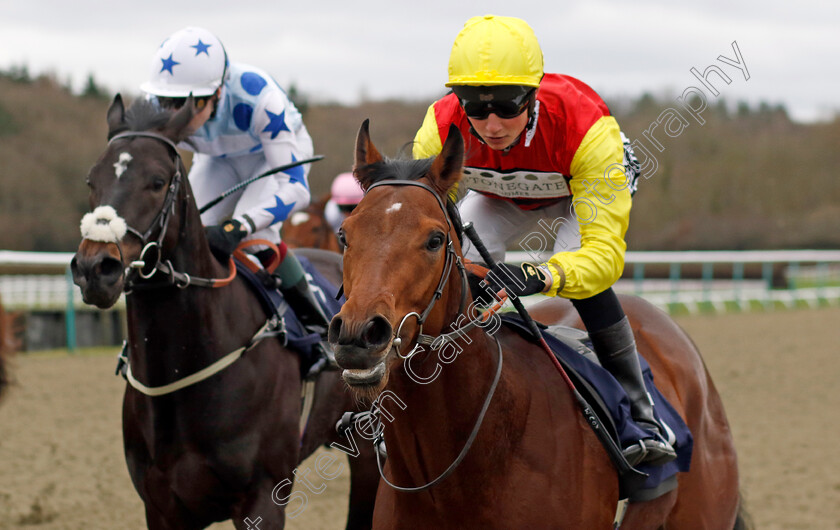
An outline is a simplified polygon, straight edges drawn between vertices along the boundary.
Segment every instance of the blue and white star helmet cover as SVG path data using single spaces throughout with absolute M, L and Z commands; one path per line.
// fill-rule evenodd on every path
M 211 96 L 223 83 L 228 70 L 228 59 L 224 48 L 220 40 L 208 30 L 196 27 L 187 27 L 174 33 L 161 44 L 154 54 L 150 65 L 149 80 L 140 86 L 143 91 L 154 96 L 167 97 L 187 97 L 192 93 L 194 97 Z

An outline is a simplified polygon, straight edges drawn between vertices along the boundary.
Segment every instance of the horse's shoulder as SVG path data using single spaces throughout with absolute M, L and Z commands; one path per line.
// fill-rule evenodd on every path
M 549 326 L 556 325 L 564 325 L 572 327 L 583 327 L 578 315 L 572 304 L 569 300 L 562 298 L 556 297 L 554 298 L 548 298 L 533 305 L 528 308 L 528 312 L 536 321 Z

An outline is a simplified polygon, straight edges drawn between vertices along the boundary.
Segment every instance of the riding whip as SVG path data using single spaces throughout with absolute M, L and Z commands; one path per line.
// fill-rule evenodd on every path
M 226 197 L 252 183 L 263 178 L 304 164 L 318 161 L 324 158 L 324 155 L 317 155 L 310 158 L 299 160 L 273 168 L 261 174 L 246 180 L 232 187 L 224 192 L 218 197 L 210 201 L 199 209 L 199 214 L 203 213 L 220 202 Z

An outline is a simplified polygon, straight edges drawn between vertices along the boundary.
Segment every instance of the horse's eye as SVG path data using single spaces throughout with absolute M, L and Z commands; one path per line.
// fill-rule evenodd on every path
M 154 179 L 151 186 L 154 191 L 159 191 L 163 189 L 165 187 L 166 183 L 164 179 L 159 177 Z
M 345 233 L 343 229 L 340 229 L 338 233 L 338 239 L 340 244 L 343 248 L 347 248 L 348 246 Z
M 440 232 L 434 232 L 431 236 L 427 242 L 426 246 L 427 250 L 432 251 L 437 251 L 443 246 L 445 239 L 444 235 Z
M 88 178 L 86 178 L 85 182 L 88 188 L 92 188 L 93 187 L 90 179 Z

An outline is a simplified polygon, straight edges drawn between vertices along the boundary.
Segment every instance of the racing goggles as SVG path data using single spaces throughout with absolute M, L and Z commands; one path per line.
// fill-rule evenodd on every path
M 481 120 L 487 119 L 492 112 L 502 119 L 510 119 L 519 116 L 529 107 L 535 88 L 526 86 L 510 85 L 502 85 L 500 86 L 454 86 L 453 90 L 466 114 L 470 118 Z
M 158 96 L 158 100 L 162 108 L 169 110 L 178 110 L 184 105 L 187 99 L 186 97 L 164 97 Z M 213 96 L 211 94 L 210 96 L 194 97 L 194 106 L 197 111 L 201 111 Z

